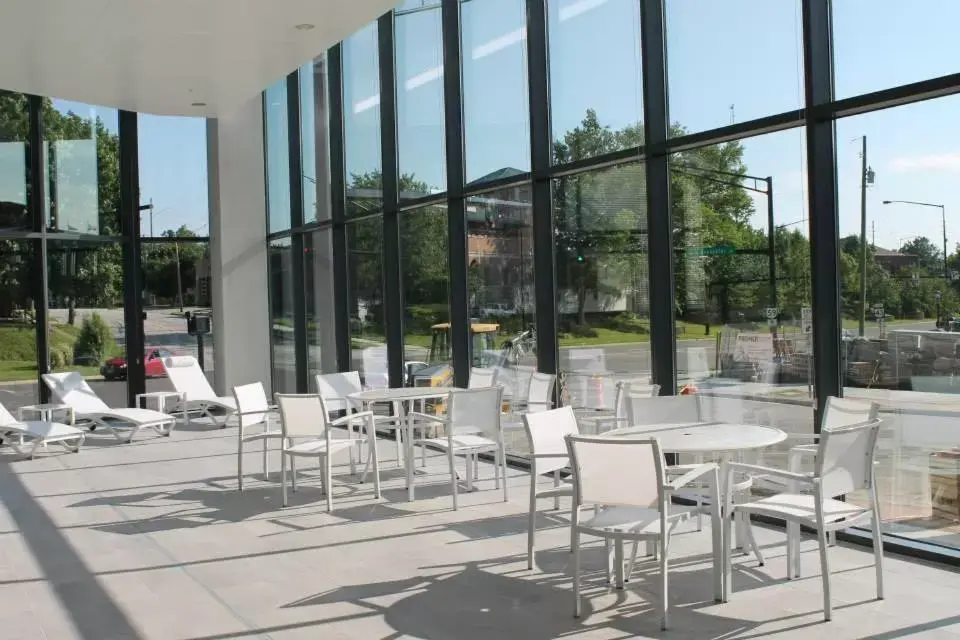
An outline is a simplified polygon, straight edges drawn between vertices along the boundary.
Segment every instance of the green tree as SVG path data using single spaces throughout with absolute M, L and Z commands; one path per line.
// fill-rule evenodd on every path
M 917 257 L 917 264 L 922 271 L 927 275 L 942 275 L 943 271 L 943 256 L 940 250 L 930 239 L 924 236 L 919 236 L 904 244 L 900 249 L 901 253 L 909 254 Z

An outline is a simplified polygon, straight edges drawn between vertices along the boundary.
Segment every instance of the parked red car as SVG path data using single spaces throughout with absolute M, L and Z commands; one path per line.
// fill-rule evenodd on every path
M 158 347 L 150 347 L 145 350 L 144 359 L 146 377 L 165 377 L 166 373 L 161 362 L 162 358 L 174 356 L 176 354 L 166 348 Z M 127 364 L 124 357 L 120 356 L 107 360 L 101 368 L 101 373 L 105 379 L 109 381 L 116 380 L 125 380 L 127 377 Z

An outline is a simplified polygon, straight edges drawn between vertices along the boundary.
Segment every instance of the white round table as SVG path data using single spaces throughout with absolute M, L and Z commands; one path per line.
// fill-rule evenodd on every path
M 398 420 L 403 429 L 403 463 L 405 467 L 406 481 L 409 502 L 414 499 L 414 455 L 413 444 L 414 440 L 413 421 L 408 418 L 408 409 L 414 402 L 447 397 L 451 391 L 458 391 L 456 387 L 409 387 L 405 388 L 379 388 L 350 393 L 347 397 L 351 400 L 362 405 L 362 410 L 368 410 L 373 404 L 390 403 L 396 405 L 398 412 Z M 402 448 L 398 446 L 398 464 Z

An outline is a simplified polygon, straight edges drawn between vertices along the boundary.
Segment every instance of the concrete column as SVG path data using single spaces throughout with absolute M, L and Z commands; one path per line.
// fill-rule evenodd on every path
M 208 172 L 211 250 L 211 282 L 214 341 L 215 387 L 220 394 L 229 394 L 234 385 L 260 381 L 271 394 L 271 357 L 267 262 L 262 99 L 259 95 L 239 106 L 232 114 L 207 121 Z

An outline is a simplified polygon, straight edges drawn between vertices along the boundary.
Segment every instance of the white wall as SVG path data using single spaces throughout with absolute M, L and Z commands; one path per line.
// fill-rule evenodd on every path
M 215 386 L 219 394 L 229 394 L 234 385 L 260 381 L 270 392 L 271 380 L 270 324 L 268 302 L 262 99 L 259 95 L 228 115 L 208 120 L 207 131 L 213 323 L 216 340 L 215 357 Z

